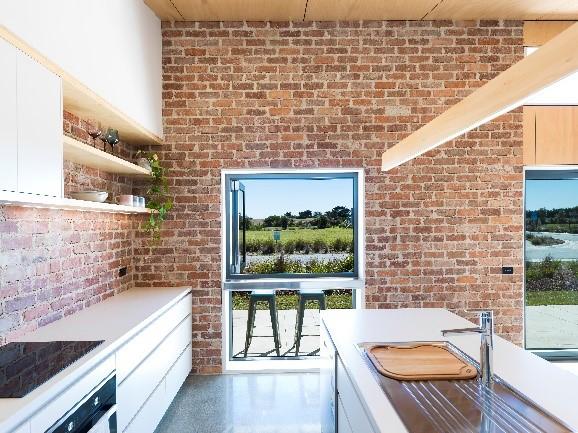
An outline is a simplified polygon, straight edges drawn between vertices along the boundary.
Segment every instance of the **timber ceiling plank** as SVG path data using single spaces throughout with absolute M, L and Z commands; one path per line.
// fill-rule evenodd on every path
M 465 20 L 488 19 L 544 20 L 569 20 L 578 19 L 578 0 L 466 0 L 442 0 L 438 6 L 426 15 L 424 19 L 433 20 L 446 19 Z
M 414 0 L 410 1 L 406 0 L 308 0 L 307 9 L 305 16 L 305 21 L 326 21 L 349 20 L 401 20 L 406 19 L 415 20 L 419 20 L 434 8 L 442 0 Z
M 198 21 L 302 21 L 304 14 L 307 0 L 172 0 L 172 2 L 185 20 Z
M 178 21 L 184 19 L 179 12 L 174 6 L 171 0 L 144 0 L 145 4 L 151 9 L 152 9 L 159 18 L 164 21 Z

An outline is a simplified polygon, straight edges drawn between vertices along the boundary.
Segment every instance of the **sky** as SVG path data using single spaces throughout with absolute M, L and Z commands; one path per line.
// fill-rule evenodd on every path
M 325 179 L 321 180 L 303 179 L 248 179 L 241 182 L 245 185 L 246 199 L 246 213 L 248 217 L 260 219 L 273 215 L 282 215 L 289 211 L 296 215 L 299 211 L 309 210 L 313 212 L 318 211 L 323 213 L 337 206 L 353 207 L 353 179 Z
M 541 208 L 551 209 L 560 208 L 565 208 L 578 206 L 578 179 L 572 179 L 568 180 L 526 180 L 526 210 L 537 210 Z

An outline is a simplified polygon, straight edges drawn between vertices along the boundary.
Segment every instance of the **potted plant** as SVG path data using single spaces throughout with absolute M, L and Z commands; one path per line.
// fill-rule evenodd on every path
M 160 240 L 160 233 L 161 227 L 173 205 L 172 199 L 169 195 L 168 181 L 166 177 L 166 169 L 161 166 L 157 153 L 146 153 L 139 151 L 136 156 L 144 155 L 149 163 L 151 171 L 150 183 L 146 193 L 147 195 L 147 207 L 152 210 L 148 220 L 144 225 L 144 229 L 148 231 L 152 239 L 156 242 Z

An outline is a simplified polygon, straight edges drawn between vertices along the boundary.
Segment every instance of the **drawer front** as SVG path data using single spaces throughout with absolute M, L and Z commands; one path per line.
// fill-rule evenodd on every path
M 337 384 L 338 396 L 341 401 L 350 425 L 354 433 L 373 433 L 374 431 L 370 424 L 369 419 L 343 365 L 339 357 L 337 359 Z M 338 418 L 340 411 L 338 407 Z M 338 427 L 340 432 L 342 430 Z
M 53 400 L 32 417 L 31 422 L 31 433 L 43 433 L 73 407 L 75 403 L 79 401 L 88 394 L 108 376 L 115 370 L 114 357 L 110 356 L 82 378 Z
M 189 294 L 124 345 L 117 351 L 116 355 L 117 383 L 122 383 L 138 365 L 141 361 L 147 357 L 184 318 L 191 314 L 192 306 L 191 295 Z
M 165 411 L 164 398 L 165 400 L 165 380 L 163 380 L 155 389 L 143 406 L 139 413 L 125 430 L 119 429 L 118 432 L 131 433 L 153 433 L 163 416 Z
M 171 368 L 166 377 L 166 408 L 168 408 L 192 369 L 192 346 L 190 343 L 176 362 Z
M 119 430 L 123 431 L 144 403 L 164 377 L 183 351 L 191 341 L 192 335 L 192 322 L 190 314 L 177 327 L 123 382 L 119 384 L 117 392 L 118 410 L 117 418 Z
M 342 402 L 340 397 L 338 397 L 338 428 L 337 433 L 353 433 L 353 431 L 348 418 Z

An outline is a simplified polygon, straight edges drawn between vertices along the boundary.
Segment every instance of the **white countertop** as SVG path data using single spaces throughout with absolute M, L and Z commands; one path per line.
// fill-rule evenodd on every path
M 102 344 L 23 398 L 0 399 L 0 432 L 9 431 L 23 422 L 52 399 L 114 352 L 125 342 L 169 309 L 191 291 L 191 287 L 173 287 L 171 288 L 137 288 L 131 289 L 23 336 L 19 341 L 43 341 L 66 340 L 78 341 L 105 340 Z
M 447 340 L 479 362 L 480 335 L 470 335 L 442 337 L 440 330 L 448 328 L 472 327 L 472 323 L 446 310 L 440 309 L 399 309 L 397 310 L 339 310 L 323 311 L 322 317 L 345 367 L 368 414 L 376 433 L 407 433 L 406 429 L 355 346 L 359 343 L 370 342 L 442 341 Z M 532 354 L 500 337 L 494 337 L 494 373 L 531 400 L 564 422 L 574 431 L 578 431 L 578 411 L 576 407 L 576 390 L 578 390 L 578 376 Z

